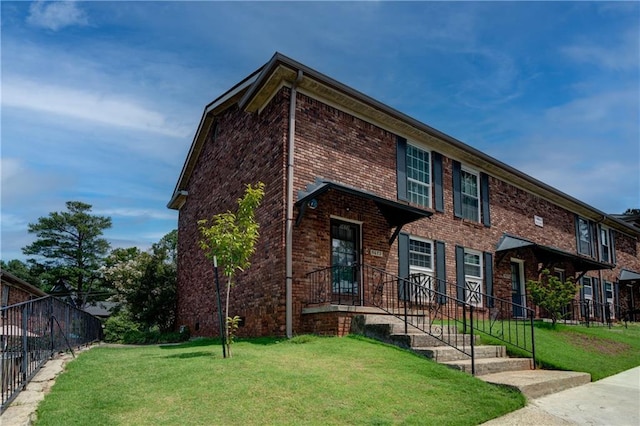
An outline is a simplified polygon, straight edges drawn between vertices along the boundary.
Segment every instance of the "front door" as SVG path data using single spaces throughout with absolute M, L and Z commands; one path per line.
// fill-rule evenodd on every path
M 355 304 L 359 302 L 359 274 L 358 261 L 360 241 L 360 224 L 331 219 L 332 288 L 333 295 L 332 302 L 337 303 L 344 303 Z
M 523 264 L 519 262 L 513 262 L 512 260 L 511 265 L 512 298 L 513 306 L 513 317 L 520 318 L 525 318 L 525 311 L 523 307 L 525 305 L 523 279 L 523 269 L 522 271 Z

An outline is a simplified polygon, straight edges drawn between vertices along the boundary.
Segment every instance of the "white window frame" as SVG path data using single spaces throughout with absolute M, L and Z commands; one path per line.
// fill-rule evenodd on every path
M 581 282 L 581 286 L 582 284 L 583 290 L 584 300 L 589 300 L 589 306 L 588 304 L 589 312 L 588 310 L 589 317 L 593 317 L 594 308 L 593 303 L 594 297 L 594 293 L 593 278 L 591 277 L 583 276 Z M 590 293 L 588 296 L 586 289 L 589 288 Z M 584 283 L 588 281 L 589 285 Z
M 432 166 L 432 160 L 430 151 L 411 143 L 407 143 L 406 158 L 406 166 L 407 170 L 406 174 L 407 178 L 407 196 L 410 202 L 428 208 L 432 208 L 432 174 L 431 170 Z M 419 180 L 410 177 L 411 173 L 414 168 L 412 166 L 410 153 L 413 148 L 425 154 L 427 162 L 426 167 L 424 172 L 427 178 L 426 182 Z M 425 192 L 425 195 L 412 192 L 411 188 L 413 184 L 417 185 L 423 188 Z M 425 196 L 426 200 L 426 204 L 418 199 Z
M 602 261 L 609 263 L 613 263 L 612 258 L 613 252 L 612 254 L 611 237 L 611 233 L 609 228 L 601 225 L 600 230 L 599 240 L 600 246 L 600 251 L 599 255 Z M 608 259 L 604 259 L 603 253 L 606 253 Z
M 460 179 L 461 207 L 462 217 L 470 221 L 477 222 L 481 222 L 481 189 L 480 174 L 477 170 L 470 169 L 464 166 L 461 166 L 460 175 Z M 474 176 L 476 181 L 477 193 L 476 195 L 467 194 L 464 190 L 465 189 L 464 178 L 464 173 Z M 476 212 L 477 217 L 469 217 L 466 213 L 466 206 L 464 202 L 465 196 L 468 197 L 475 198 L 477 207 Z
M 582 217 L 578 217 L 578 230 L 577 228 L 578 236 L 577 234 L 578 242 L 578 253 L 588 256 L 592 257 L 593 238 L 591 230 L 591 225 L 590 221 Z M 586 239 L 581 238 L 584 236 L 582 224 L 585 224 L 587 233 L 586 234 Z M 583 251 L 583 244 L 587 244 L 587 252 Z
M 615 299 L 614 284 L 610 281 L 604 281 L 604 298 L 606 303 L 609 304 L 610 310 L 610 314 L 612 319 L 615 318 Z M 608 297 L 607 293 L 610 292 L 611 296 L 612 297 Z M 611 290 L 607 290 L 607 287 L 611 288 L 609 289 Z
M 425 288 L 424 294 L 421 295 L 422 299 L 430 303 L 434 300 L 433 288 L 434 276 L 434 256 L 435 254 L 433 241 L 415 236 L 409 236 L 409 253 L 408 257 L 409 261 L 409 267 L 410 279 L 416 284 Z M 423 253 L 417 252 L 411 250 L 411 242 L 413 241 L 428 244 L 430 247 L 430 266 L 424 267 L 426 266 L 413 265 L 411 261 L 412 260 L 411 253 L 417 253 L 423 256 Z
M 566 273 L 565 269 L 559 268 L 554 268 L 554 274 L 563 284 L 566 280 Z
M 465 302 L 474 306 L 482 306 L 483 300 L 482 294 L 484 287 L 483 252 L 464 248 L 464 262 L 465 284 Z M 479 267 L 479 276 L 467 274 L 467 265 L 472 265 L 475 267 Z M 478 264 L 467 263 L 467 255 L 477 256 L 478 260 Z

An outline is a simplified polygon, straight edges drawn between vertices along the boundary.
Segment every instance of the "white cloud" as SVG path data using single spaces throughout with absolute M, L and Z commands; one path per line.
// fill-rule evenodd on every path
M 622 33 L 618 39 L 606 43 L 600 41 L 596 43 L 591 41 L 584 42 L 562 47 L 561 52 L 577 62 L 595 65 L 597 67 L 615 71 L 626 70 L 637 72 L 638 66 L 640 62 L 639 58 L 640 34 L 637 27 L 635 27 Z
M 134 100 L 125 97 L 97 91 L 92 91 L 48 84 L 16 77 L 3 77 L 2 107 L 20 108 L 95 122 L 100 124 L 150 132 L 181 138 L 186 137 L 193 130 L 179 125 L 173 125 L 164 115 L 141 105 Z
M 177 218 L 177 214 L 167 209 L 160 210 L 154 209 L 126 208 L 116 208 L 112 209 L 102 209 L 94 211 L 95 214 L 106 216 L 129 217 L 140 217 L 149 219 L 164 220 L 174 220 Z
M 75 1 L 55 1 L 51 2 L 37 1 L 32 3 L 29 9 L 29 15 L 27 18 L 27 23 L 34 26 L 49 29 L 53 31 L 57 31 L 63 28 L 71 26 L 84 26 L 88 25 L 88 18 L 85 12 L 79 8 Z

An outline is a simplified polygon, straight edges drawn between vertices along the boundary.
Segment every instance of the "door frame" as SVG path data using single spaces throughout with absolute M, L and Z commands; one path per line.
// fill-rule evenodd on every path
M 361 265 L 363 261 L 363 236 L 362 234 L 363 222 L 358 220 L 350 219 L 335 215 L 330 215 L 329 228 L 329 245 L 331 266 L 333 266 L 333 248 L 332 224 L 335 222 L 340 222 L 358 226 L 358 234 L 356 244 L 357 262 Z M 364 286 L 362 274 L 362 267 L 358 271 L 357 281 L 358 279 L 358 297 L 359 305 L 363 307 L 364 301 Z
M 513 263 L 518 264 L 519 274 L 520 288 L 521 304 L 523 307 L 527 307 L 526 291 L 524 267 L 525 261 L 522 259 L 510 258 L 510 268 Z M 523 309 L 521 318 L 527 318 L 527 310 Z M 513 296 L 513 282 L 511 282 L 511 286 L 512 294 Z

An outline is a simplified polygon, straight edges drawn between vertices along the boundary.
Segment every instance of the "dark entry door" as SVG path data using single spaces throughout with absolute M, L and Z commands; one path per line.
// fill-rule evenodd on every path
M 514 317 L 524 317 L 524 311 L 523 306 L 524 304 L 522 279 L 521 270 L 521 264 L 517 262 L 511 262 L 511 271 L 512 293 L 513 311 L 512 313 Z
M 333 301 L 340 303 L 357 303 L 358 299 L 359 289 L 358 269 L 357 266 L 359 253 L 360 235 L 360 225 L 358 224 L 331 219 L 332 280 Z

